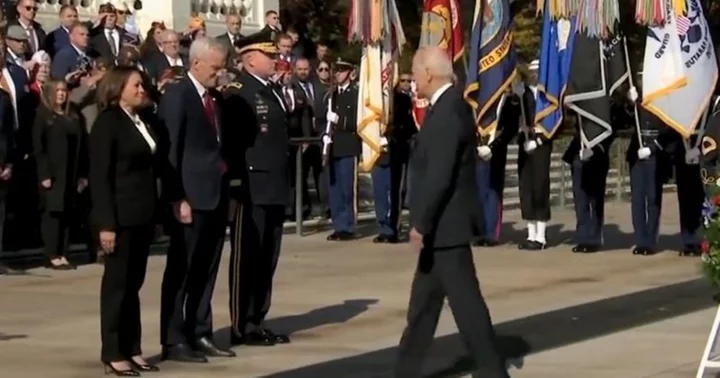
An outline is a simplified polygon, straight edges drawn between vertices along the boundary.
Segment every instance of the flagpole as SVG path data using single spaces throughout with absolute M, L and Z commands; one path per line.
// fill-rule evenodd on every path
M 631 69 L 626 37 L 627 36 L 623 35 L 623 41 L 625 56 L 626 67 L 629 74 L 628 77 L 630 88 L 636 90 L 634 85 L 633 78 L 632 69 Z M 633 100 L 634 110 L 634 116 L 636 127 L 637 136 L 640 148 L 644 148 L 644 146 L 641 134 L 641 130 L 638 113 L 637 99 Z

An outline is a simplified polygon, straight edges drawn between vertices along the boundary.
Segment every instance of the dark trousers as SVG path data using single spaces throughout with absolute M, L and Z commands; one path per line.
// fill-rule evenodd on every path
M 278 262 L 280 252 L 283 229 L 283 205 L 269 205 L 239 204 L 236 211 L 235 221 L 232 228 L 232 235 L 233 252 L 231 256 L 229 272 L 230 300 L 230 311 L 233 334 L 240 336 L 244 333 L 247 324 L 261 325 L 269 310 L 271 303 L 273 278 Z
M 582 162 L 578 156 L 574 158 L 571 168 L 574 207 L 576 216 L 575 243 L 580 244 L 598 246 L 603 243 L 604 206 L 606 185 L 609 161 L 606 155 L 593 158 L 586 162 Z
M 310 175 L 312 171 L 312 179 L 317 192 L 317 198 L 310 198 L 309 206 L 312 207 L 312 202 L 317 203 L 319 207 L 319 211 L 324 212 L 328 206 L 328 196 L 327 189 L 323 180 L 322 151 L 322 147 L 315 144 L 311 144 L 307 148 L 303 155 L 303 178 L 305 183 L 309 183 Z
M 100 303 L 101 311 L 101 338 L 102 342 L 101 359 L 105 362 L 110 362 L 123 360 L 142 354 L 141 347 L 141 321 L 139 292 L 143 284 L 146 272 L 149 251 L 154 231 L 154 224 L 148 224 L 140 226 L 120 227 L 116 232 L 116 245 L 113 253 L 106 255 L 104 263 L 104 273 L 102 278 Z
M 397 236 L 399 229 L 399 224 L 400 214 L 402 210 L 401 191 L 403 171 L 403 166 L 395 167 L 391 165 L 376 165 L 371 172 L 375 210 L 378 228 L 378 234 L 386 236 Z
M 630 165 L 631 203 L 631 210 L 635 241 L 638 248 L 651 248 L 655 247 L 658 236 L 662 202 L 662 187 L 663 181 L 659 174 L 658 159 L 655 155 L 643 160 L 639 160 Z
M 298 184 L 297 179 L 297 151 L 299 147 L 295 146 L 291 146 L 289 149 L 288 163 L 289 185 L 289 193 L 288 204 L 285 215 L 294 216 L 296 208 L 296 200 L 297 196 L 296 194 L 297 186 L 300 185 L 302 198 L 302 206 L 303 212 L 309 211 L 311 207 L 310 196 L 309 194 L 308 183 L 306 179 L 307 174 L 305 165 L 303 160 L 301 170 L 302 168 L 301 175 L 302 179 Z
M 702 208 L 705 197 L 704 188 L 701 176 L 701 169 L 699 164 L 689 165 L 682 161 L 676 163 L 675 167 L 678 203 L 679 207 L 680 223 L 682 243 L 686 246 L 697 246 L 699 242 L 697 235 L 697 231 L 701 224 Z
M 471 249 L 469 245 L 435 250 L 425 249 L 420 253 L 418 265 L 412 284 L 406 326 L 399 345 L 399 354 L 395 372 L 395 378 L 421 378 L 422 365 L 432 342 L 444 301 L 446 296 L 463 342 L 471 357 L 475 361 L 478 376 L 484 378 L 507 377 L 503 362 L 499 356 L 495 346 L 495 335 L 488 309 L 481 293 L 475 271 Z
M 221 257 L 222 246 L 224 241 L 228 212 L 225 199 L 217 209 L 208 211 L 192 211 L 192 224 L 184 225 L 174 222 L 162 286 L 161 331 L 161 344 L 166 345 L 176 345 L 204 337 L 211 337 L 213 329 L 211 301 Z
M 60 257 L 65 256 L 69 247 L 69 232 L 70 228 L 68 222 L 68 216 L 63 212 L 45 211 L 42 216 L 41 223 L 41 229 L 45 252 L 49 259 L 54 259 Z
M 478 194 L 482 208 L 484 223 L 481 236 L 483 239 L 495 241 L 499 241 L 502 222 L 503 206 L 503 197 L 505 174 L 505 166 L 507 153 L 505 152 L 496 158 L 495 154 L 489 162 L 479 158 L 476 168 L 476 178 L 478 190 Z
M 528 154 L 521 147 L 518 157 L 519 183 L 521 212 L 522 219 L 529 221 L 549 221 L 551 217 L 550 202 L 550 169 L 552 149 L 552 142 L 546 142 L 542 145 L 537 147 L 535 150 Z
M 330 207 L 333 227 L 336 232 L 353 232 L 355 227 L 357 211 L 357 200 L 356 196 L 357 186 L 357 160 L 355 156 L 346 157 L 330 158 L 331 167 L 328 177 L 329 197 Z

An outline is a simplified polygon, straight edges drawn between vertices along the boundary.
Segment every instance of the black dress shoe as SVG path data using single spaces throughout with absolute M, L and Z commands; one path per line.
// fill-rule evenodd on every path
M 269 335 L 264 332 L 260 331 L 252 331 L 244 334 L 240 336 L 233 334 L 231 336 L 231 344 L 234 345 L 261 346 L 274 346 L 275 344 L 274 340 L 271 339 Z
M 272 331 L 268 329 L 263 329 L 262 332 L 267 338 L 268 339 L 272 341 L 276 344 L 286 344 L 290 343 L 290 339 L 287 335 L 281 334 L 277 334 Z
M 534 241 L 528 240 L 526 240 L 519 244 L 518 245 L 518 249 L 523 250 L 530 250 L 532 249 L 534 245 Z
M 399 240 L 397 236 L 393 235 L 382 235 L 382 234 L 377 236 L 373 239 L 373 243 L 384 243 L 395 244 L 399 242 Z
M 131 359 L 130 362 L 136 370 L 140 371 L 141 372 L 159 372 L 160 370 L 158 366 L 149 364 L 140 364 Z
M 343 232 L 338 232 L 338 241 L 350 241 L 355 239 L 355 237 L 354 233 L 345 231 L 341 231 Z
M 524 249 L 537 251 L 540 250 L 544 250 L 546 247 L 546 245 L 547 244 L 536 241 L 529 241 L 529 242 L 526 249 L 525 247 Z
M 201 353 L 194 351 L 189 345 L 185 344 L 176 344 L 178 345 L 164 346 L 162 352 L 162 360 L 170 360 L 182 362 L 197 363 L 207 363 L 208 359 Z
M 680 256 L 689 256 L 694 257 L 701 256 L 702 252 L 699 246 L 693 245 L 685 245 L 684 247 L 679 253 Z
M 235 357 L 236 353 L 230 350 L 223 349 L 217 346 L 211 339 L 207 337 L 203 337 L 195 341 L 195 351 L 200 352 L 209 357 Z
M 572 252 L 577 253 L 582 253 L 586 252 L 587 246 L 584 244 L 578 244 L 572 248 Z
M 21 270 L 17 270 L 10 268 L 4 264 L 0 264 L 0 275 L 24 275 L 28 274 L 25 271 Z
M 479 239 L 473 240 L 472 245 L 477 247 L 481 247 L 485 246 L 485 240 L 481 238 Z
M 327 236 L 326 240 L 329 241 L 336 241 L 340 240 L 340 237 L 339 232 L 334 232 Z
M 600 245 L 590 244 L 585 246 L 585 253 L 595 253 L 599 251 L 600 251 L 601 246 Z
M 487 247 L 495 247 L 499 245 L 500 244 L 498 241 L 494 240 L 487 239 L 485 240 L 484 241 L 484 246 Z

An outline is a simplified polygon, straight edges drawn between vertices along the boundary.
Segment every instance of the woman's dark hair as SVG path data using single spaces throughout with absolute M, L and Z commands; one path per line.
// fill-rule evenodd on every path
M 166 25 L 162 22 L 153 21 L 150 28 L 147 32 L 145 39 L 140 47 L 140 53 L 141 57 L 147 57 L 150 52 L 154 49 L 157 49 L 158 47 L 154 37 L 155 32 L 157 29 L 166 30 Z
M 98 110 L 102 111 L 108 108 L 108 107 L 118 105 L 124 89 L 127 84 L 130 77 L 134 74 L 141 75 L 140 71 L 134 67 L 120 66 L 111 68 L 105 75 L 99 83 L 97 91 L 97 98 Z

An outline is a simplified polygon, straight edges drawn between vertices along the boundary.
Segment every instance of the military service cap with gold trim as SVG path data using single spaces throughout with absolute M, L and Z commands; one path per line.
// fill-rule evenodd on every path
M 272 38 L 271 33 L 263 32 L 259 32 L 242 38 L 235 42 L 235 46 L 240 54 L 252 51 L 259 51 L 268 54 L 276 54 L 279 52 Z

